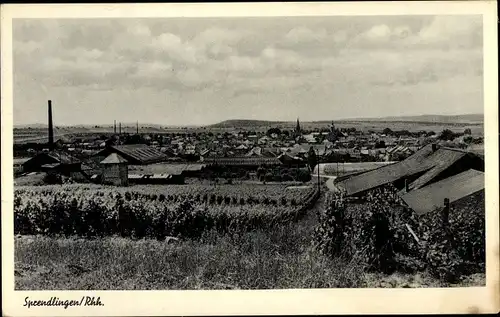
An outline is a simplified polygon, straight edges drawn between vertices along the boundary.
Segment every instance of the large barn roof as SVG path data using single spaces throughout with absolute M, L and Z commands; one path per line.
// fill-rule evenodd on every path
M 82 162 L 77 158 L 69 154 L 62 151 L 55 150 L 47 153 L 41 153 L 24 162 L 23 165 L 25 164 L 27 165 L 32 163 L 32 162 L 37 160 L 42 156 L 50 157 L 52 159 L 56 162 L 60 164 L 78 164 Z
M 340 182 L 340 184 L 345 190 L 347 195 L 352 195 L 358 193 L 389 183 L 393 182 L 407 175 L 415 174 L 419 172 L 422 172 L 432 167 L 425 164 L 422 164 L 426 159 L 429 156 L 433 153 L 431 145 L 424 147 L 406 159 L 397 163 L 385 166 L 357 175 Z
M 110 148 L 112 152 L 116 152 L 124 158 L 131 163 L 147 164 L 159 162 L 167 160 L 168 156 L 156 149 L 143 144 L 132 144 L 128 145 L 121 145 L 111 146 Z M 103 151 L 109 151 L 108 149 Z
M 435 154 L 432 160 L 437 164 L 409 185 L 410 190 L 418 189 L 424 186 L 434 178 L 444 171 L 450 166 L 462 158 L 467 155 L 467 153 L 448 149 L 439 149 Z
M 445 197 L 449 199 L 451 203 L 480 191 L 484 189 L 484 173 L 471 169 L 464 172 L 445 179 L 422 188 L 402 195 L 402 198 L 410 208 L 411 208 L 418 214 L 423 214 L 437 209 L 443 206 Z
M 434 151 L 432 144 L 429 144 L 402 161 L 375 169 L 352 177 L 339 183 L 345 190 L 348 195 L 352 195 L 386 184 L 396 181 L 404 177 L 413 175 L 424 172 L 426 173 L 414 182 L 414 188 L 418 188 L 425 185 L 429 181 L 437 175 L 467 154 L 466 152 L 447 148 L 439 148 Z
M 228 158 L 224 157 L 210 157 L 208 158 L 204 158 L 203 163 L 208 164 L 231 165 L 259 165 L 263 164 L 272 165 L 277 165 L 282 164 L 280 160 L 276 157 L 232 157 Z

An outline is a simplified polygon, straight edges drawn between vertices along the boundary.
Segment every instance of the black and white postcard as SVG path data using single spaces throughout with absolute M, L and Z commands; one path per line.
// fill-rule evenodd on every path
M 491 1 L 453 2 L 286 3 L 103 5 L 7 5 L 2 8 L 2 238 L 3 311 L 7 316 L 112 315 L 216 315 L 430 312 L 494 312 L 499 310 L 498 195 L 498 125 L 496 3 Z

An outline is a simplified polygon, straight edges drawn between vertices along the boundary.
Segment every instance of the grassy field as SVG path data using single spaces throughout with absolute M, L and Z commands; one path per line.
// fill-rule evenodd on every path
M 94 240 L 36 237 L 17 237 L 15 243 L 15 290 L 118 290 L 257 289 L 324 288 L 371 288 L 375 287 L 390 288 L 406 288 L 484 285 L 485 274 L 478 274 L 464 279 L 460 284 L 446 285 L 427 274 L 403 274 L 397 273 L 390 275 L 367 273 L 354 261 L 332 260 L 315 253 L 310 247 L 300 228 L 285 228 L 272 233 L 256 232 L 234 237 L 211 235 L 206 242 L 186 241 L 174 244 L 152 240 L 135 241 L 119 238 Z

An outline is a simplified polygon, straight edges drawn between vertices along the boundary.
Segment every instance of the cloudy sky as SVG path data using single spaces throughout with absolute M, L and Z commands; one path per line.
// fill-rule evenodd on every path
M 343 118 L 433 114 L 483 113 L 483 84 L 482 25 L 481 16 L 440 16 L 336 17 L 209 18 L 125 19 L 26 19 L 13 21 L 14 61 L 14 124 L 46 122 L 46 100 L 53 99 L 54 120 L 57 125 L 86 124 L 112 124 L 113 120 L 129 122 L 157 123 L 167 125 L 208 124 L 227 119 L 310 120 L 334 120 Z

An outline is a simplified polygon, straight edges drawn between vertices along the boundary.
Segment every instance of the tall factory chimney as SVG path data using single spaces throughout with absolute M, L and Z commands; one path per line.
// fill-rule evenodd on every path
M 138 120 L 136 123 L 136 134 L 139 134 L 139 129 Z
M 50 148 L 53 148 L 54 144 L 53 126 L 52 111 L 52 107 L 51 100 L 48 100 L 48 144 Z
M 119 122 L 119 135 L 121 135 L 121 122 Z
M 116 120 L 114 120 L 114 134 L 116 134 Z

